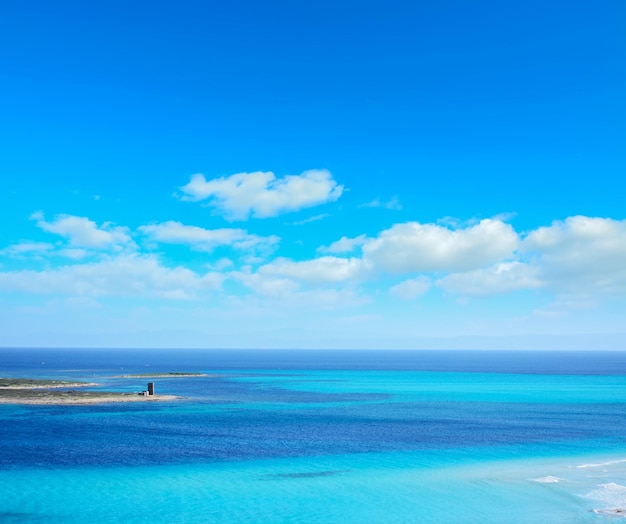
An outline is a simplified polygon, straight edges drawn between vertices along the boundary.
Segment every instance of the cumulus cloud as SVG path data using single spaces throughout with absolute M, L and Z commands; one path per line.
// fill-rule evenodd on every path
M 461 273 L 454 273 L 440 279 L 436 282 L 438 286 L 449 292 L 465 295 L 481 296 L 504 293 L 525 289 L 535 289 L 545 286 L 539 275 L 539 271 L 536 266 L 516 261 L 499 263 L 488 267 Z
M 367 241 L 363 246 L 364 258 L 377 268 L 397 274 L 416 272 L 433 272 L 473 270 L 494 262 L 500 261 L 512 255 L 519 242 L 519 237 L 511 226 L 498 220 L 486 219 L 475 225 L 455 230 L 433 224 L 422 224 L 415 222 L 398 224 L 382 232 L 377 238 Z
M 523 239 L 515 256 L 515 260 L 499 262 L 483 268 L 450 274 L 437 281 L 439 287 L 453 293 L 476 296 L 511 292 L 522 289 L 544 289 L 563 297 L 610 295 L 626 293 L 626 221 L 580 216 L 574 216 L 531 231 Z
M 42 212 L 36 212 L 31 215 L 31 219 L 36 221 L 37 226 L 47 232 L 58 235 L 67 239 L 71 247 L 98 249 L 112 249 L 119 252 L 123 249 L 136 247 L 128 233 L 128 228 L 115 226 L 108 222 L 103 223 L 100 227 L 93 221 L 87 218 L 64 214 L 58 215 L 50 222 L 46 221 Z
M 310 260 L 302 261 L 295 261 L 283 258 L 280 258 L 259 268 L 259 273 L 263 275 L 268 275 L 278 277 L 284 277 L 310 284 L 324 284 L 344 282 L 352 279 L 358 276 L 364 269 L 363 262 L 357 258 L 342 258 L 330 256 L 326 256 Z
M 322 246 L 317 250 L 324 253 L 338 254 L 341 253 L 348 253 L 354 251 L 358 247 L 362 246 L 366 242 L 367 238 L 366 235 L 363 234 L 353 238 L 349 238 L 345 236 L 329 245 L 330 246 Z
M 288 175 L 283 178 L 278 178 L 271 172 L 240 173 L 229 176 L 208 180 L 201 174 L 196 174 L 191 177 L 190 182 L 179 189 L 183 192 L 182 200 L 191 201 L 201 201 L 206 200 L 229 220 L 244 220 L 251 216 L 262 218 L 277 216 L 282 213 L 291 212 L 336 200 L 340 197 L 343 191 L 343 186 L 337 184 L 328 170 L 308 170 L 299 175 Z
M 92 263 L 71 265 L 40 271 L 28 270 L 0 272 L 0 290 L 7 292 L 21 291 L 36 294 L 82 296 L 92 297 L 113 296 L 159 297 L 177 299 L 185 299 L 194 298 L 198 292 L 220 288 L 223 279 L 222 275 L 210 272 L 202 276 L 184 267 L 169 268 L 162 265 L 154 256 L 121 255 L 116 257 Z
M 538 228 L 527 235 L 522 244 L 521 250 L 530 257 L 539 269 L 542 279 L 549 283 L 550 287 L 559 292 L 582 293 L 626 294 L 626 220 L 621 221 L 605 218 L 574 216 L 562 221 L 555 221 L 550 226 Z
M 420 276 L 416 278 L 406 280 L 395 286 L 394 286 L 389 290 L 392 295 L 405 300 L 413 300 L 420 296 L 424 295 L 431 287 L 431 283 L 430 279 L 424 276 Z
M 280 239 L 276 236 L 265 237 L 249 234 L 246 230 L 225 228 L 210 230 L 195 226 L 190 226 L 174 221 L 168 221 L 160 224 L 146 225 L 137 228 L 144 234 L 156 242 L 187 245 L 195 250 L 208 252 L 220 246 L 229 246 L 243 250 L 261 249 L 266 250 L 275 248 Z

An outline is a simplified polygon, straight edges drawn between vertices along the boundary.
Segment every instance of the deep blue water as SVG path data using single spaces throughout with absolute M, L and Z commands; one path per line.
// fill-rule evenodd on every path
M 145 371 L 146 364 L 157 370 L 169 371 L 173 367 L 194 370 L 204 369 L 235 370 L 241 369 L 252 370 L 321 370 L 319 369 L 447 371 L 494 373 L 512 373 L 618 375 L 626 375 L 626 351 L 520 351 L 434 350 L 430 351 L 376 350 L 359 351 L 349 350 L 178 350 L 72 349 L 46 349 L 2 348 L 0 352 L 0 369 L 10 372 L 28 370 L 39 372 L 44 370 L 43 362 L 56 370 L 72 369 L 81 370 L 108 370 L 125 368 Z
M 208 377 L 154 379 L 158 393 L 177 395 L 185 399 L 171 402 L 70 406 L 0 406 L 0 521 L 91 521 L 165 522 L 194 508 L 182 521 L 356 522 L 363 518 L 372 522 L 471 522 L 482 511 L 481 522 L 537 522 L 537 511 L 550 518 L 544 522 L 565 522 L 604 518 L 590 510 L 598 508 L 591 494 L 597 491 L 612 505 L 626 503 L 626 468 L 620 460 L 626 456 L 626 352 L 364 351 L 33 350 L 0 349 L 0 376 L 61 378 L 98 382 L 98 389 L 140 391 L 150 379 L 120 378 L 124 374 L 179 371 L 206 372 Z M 150 503 L 137 487 L 148 478 L 159 478 L 159 490 L 181 490 L 178 496 L 153 505 L 150 519 L 138 502 Z M 70 508 L 71 489 L 94 501 L 89 512 L 83 507 Z M 600 481 L 576 466 L 596 460 L 604 464 Z M 465 512 L 452 517 L 435 499 L 446 495 Z M 386 485 L 364 499 L 365 491 L 385 477 Z M 524 509 L 525 499 L 540 496 L 535 510 Z M 553 482 L 532 481 L 531 476 L 561 479 Z M 396 509 L 389 514 L 375 509 L 390 504 Z M 106 503 L 97 498 L 98 489 L 107 491 Z M 318 490 L 325 502 L 306 494 Z M 197 498 L 198 489 L 207 489 L 206 498 Z M 243 502 L 249 509 L 245 516 L 237 506 Z M 97 489 L 86 486 L 95 478 L 99 479 Z M 127 482 L 132 496 L 119 490 Z M 346 490 L 340 501 L 331 495 Z M 281 489 L 269 485 L 281 481 Z

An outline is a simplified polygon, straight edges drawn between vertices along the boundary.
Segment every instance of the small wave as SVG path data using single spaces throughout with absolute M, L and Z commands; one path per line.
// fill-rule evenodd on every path
M 619 459 L 621 460 L 610 461 L 602 463 L 590 464 L 585 464 L 577 466 L 578 469 L 597 467 L 603 467 L 611 465 L 613 465 L 621 463 L 626 463 L 626 459 Z
M 557 483 L 565 479 L 553 476 L 545 476 L 543 477 L 536 478 L 531 480 L 538 483 L 550 484 L 548 483 Z
M 616 509 L 593 509 L 592 512 L 596 514 L 605 515 L 616 516 L 620 516 L 624 518 L 626 518 L 626 510 L 618 508 Z

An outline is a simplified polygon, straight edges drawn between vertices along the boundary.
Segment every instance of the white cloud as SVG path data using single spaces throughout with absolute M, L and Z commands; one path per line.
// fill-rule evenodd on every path
M 62 295 L 96 297 L 105 296 L 118 296 L 157 297 L 179 299 L 194 298 L 198 292 L 219 289 L 224 277 L 216 273 L 208 273 L 201 276 L 183 267 L 168 268 L 160 264 L 154 256 L 122 255 L 116 257 L 93 263 L 72 265 L 41 271 L 28 270 L 0 272 L 0 290 L 7 292 L 26 292 L 36 294 Z
M 607 218 L 599 218 L 580 216 L 574 216 L 562 221 L 554 221 L 551 226 L 538 228 L 527 235 L 522 244 L 522 251 L 532 259 L 539 269 L 542 279 L 546 281 L 552 289 L 562 293 L 619 294 L 626 294 L 626 220 L 619 221 Z
M 364 268 L 362 260 L 354 258 L 348 259 L 333 257 L 323 257 L 315 259 L 298 262 L 289 259 L 281 258 L 262 266 L 254 273 L 248 267 L 241 271 L 231 272 L 228 276 L 239 282 L 263 299 L 272 300 L 280 300 L 280 309 L 289 306 L 306 309 L 346 307 L 364 303 L 365 299 L 356 293 L 352 281 L 362 275 Z
M 266 250 L 275 248 L 280 239 L 276 236 L 263 237 L 251 234 L 242 229 L 234 229 L 226 228 L 210 230 L 195 226 L 190 226 L 174 221 L 169 221 L 162 223 L 142 226 L 137 229 L 155 241 L 163 243 L 189 245 L 193 250 L 204 251 L 210 251 L 219 246 L 231 246 L 237 249 L 246 250 L 262 249 Z
M 378 198 L 363 204 L 359 207 L 383 208 L 390 210 L 402 210 L 402 206 L 399 201 L 398 197 L 394 195 L 387 201 L 382 201 Z
M 290 300 L 295 305 L 306 307 L 307 297 L 322 303 L 353 304 L 364 299 L 358 295 L 358 284 L 377 279 L 382 271 L 403 275 L 405 280 L 390 289 L 391 296 L 410 300 L 421 296 L 435 285 L 438 290 L 467 297 L 509 293 L 524 289 L 536 289 L 565 305 L 567 301 L 597 303 L 601 295 L 626 295 L 626 221 L 578 216 L 530 231 L 522 240 L 509 224 L 497 219 L 442 225 L 411 222 L 394 225 L 373 238 L 362 235 L 351 238 L 345 236 L 317 251 L 330 254 L 303 261 L 283 257 L 267 262 L 267 252 L 278 247 L 279 237 L 251 235 L 246 229 L 226 228 L 212 230 L 171 221 L 142 226 L 137 230 L 154 242 L 186 245 L 195 250 L 208 252 L 222 245 L 243 251 L 244 262 L 260 268 L 233 272 L 234 264 L 230 259 L 215 260 L 202 275 L 183 266 L 165 267 L 155 256 L 134 254 L 129 249 L 135 247 L 127 228 L 114 226 L 109 222 L 99 225 L 84 217 L 60 215 L 47 222 L 41 212 L 31 216 L 42 230 L 65 237 L 67 241 L 58 240 L 55 244 L 43 242 L 23 242 L 1 249 L 0 254 L 13 257 L 49 255 L 80 261 L 97 253 L 98 261 L 61 266 L 54 269 L 0 272 L 0 291 L 88 297 L 123 296 L 194 298 L 216 289 L 228 278 L 259 295 L 258 299 Z M 356 251 L 361 247 L 362 256 L 336 255 Z M 428 278 L 416 273 L 436 273 Z M 56 258 L 55 263 L 69 261 Z
M 418 297 L 423 295 L 430 289 L 431 285 L 430 279 L 424 276 L 419 276 L 415 278 L 406 280 L 395 286 L 390 289 L 391 294 L 399 298 L 407 300 L 413 300 Z
M 234 261 L 224 257 L 208 265 L 204 266 L 211 270 L 220 272 L 234 267 Z
M 323 214 L 319 214 L 299 221 L 293 222 L 293 226 L 294 225 L 298 226 L 317 221 L 322 220 L 330 216 L 327 212 Z
M 342 288 L 338 289 L 325 287 L 317 287 L 310 289 L 303 289 L 302 284 L 311 283 L 310 279 L 305 278 L 298 280 L 289 277 L 260 271 L 253 273 L 248 269 L 244 271 L 229 273 L 230 277 L 238 281 L 259 296 L 262 301 L 267 300 L 271 302 L 274 311 L 290 312 L 295 308 L 308 310 L 327 309 L 333 309 L 361 305 L 368 301 L 364 297 L 360 296 L 351 288 Z M 267 302 L 264 306 L 261 301 L 260 306 L 263 311 L 267 311 Z M 323 283 L 314 281 L 314 283 Z
M 207 181 L 203 174 L 193 174 L 189 183 L 179 189 L 184 193 L 181 200 L 192 201 L 209 200 L 209 204 L 225 215 L 228 220 L 245 220 L 251 215 L 258 218 L 271 217 L 336 200 L 340 197 L 343 191 L 343 186 L 337 184 L 328 170 L 308 170 L 299 175 L 289 175 L 279 179 L 271 172 L 240 173 Z
M 230 276 L 259 295 L 268 298 L 286 298 L 296 293 L 299 287 L 298 283 L 288 278 L 276 277 L 269 275 L 264 275 L 257 273 L 252 273 L 248 270 L 244 271 L 231 273 Z
M 486 219 L 475 225 L 462 229 L 452 230 L 438 225 L 413 222 L 398 224 L 382 232 L 377 238 L 367 241 L 363 247 L 364 258 L 378 268 L 394 273 L 457 271 L 472 270 L 501 260 L 511 256 L 518 245 L 520 239 L 511 226 L 498 220 Z
M 19 257 L 27 255 L 38 255 L 51 252 L 54 248 L 54 244 L 43 242 L 21 242 L 21 243 L 12 245 L 0 250 L 0 254 L 13 257 Z
M 458 229 L 466 225 L 475 225 L 476 222 L 470 220 L 469 223 L 465 222 L 457 217 L 449 216 L 445 216 L 436 220 L 436 224 L 450 228 Z
M 353 238 L 349 238 L 345 236 L 329 245 L 330 246 L 322 246 L 317 250 L 324 253 L 330 253 L 334 254 L 343 253 L 347 253 L 351 252 L 365 243 L 367 239 L 366 235 L 363 234 Z
M 73 248 L 69 248 L 65 249 L 60 249 L 57 253 L 58 255 L 75 260 L 80 260 L 88 256 L 89 252 L 83 249 Z
M 494 220 L 499 220 L 505 222 L 507 222 L 517 217 L 517 212 L 504 212 L 496 215 L 492 217 Z
M 437 281 L 437 285 L 447 291 L 458 294 L 480 296 L 511 292 L 523 289 L 535 289 L 545 286 L 540 278 L 538 268 L 532 265 L 515 261 L 498 263 L 489 267 L 461 273 L 451 274 Z
M 87 218 L 63 214 L 57 215 L 52 222 L 47 222 L 42 212 L 36 212 L 31 215 L 31 219 L 36 220 L 37 226 L 45 231 L 62 236 L 68 240 L 71 247 L 99 249 L 111 249 L 119 251 L 125 248 L 136 248 L 128 233 L 128 228 L 115 226 L 108 222 L 103 223 L 99 228 L 94 221 Z
M 311 284 L 323 284 L 344 282 L 353 279 L 363 272 L 364 268 L 363 262 L 359 259 L 355 258 L 341 258 L 329 256 L 298 262 L 284 258 L 280 258 L 259 268 L 259 273 L 263 275 L 269 275 L 279 277 L 284 277 Z
M 548 227 L 541 227 L 528 233 L 522 242 L 515 261 L 499 262 L 488 267 L 447 275 L 436 282 L 438 286 L 450 292 L 466 295 L 485 295 L 511 292 L 522 289 L 545 289 L 564 297 L 570 297 L 567 303 L 578 303 L 583 295 L 587 304 L 592 297 L 604 294 L 626 294 L 626 221 L 580 216 L 574 216 L 561 221 L 556 221 Z M 563 297 L 559 303 L 565 304 Z

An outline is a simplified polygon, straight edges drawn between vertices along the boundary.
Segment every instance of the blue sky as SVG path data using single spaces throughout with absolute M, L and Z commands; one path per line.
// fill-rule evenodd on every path
M 55 346 L 505 348 L 576 347 L 626 349 L 626 106 L 625 102 L 626 12 L 623 2 L 407 2 L 403 1 L 231 2 L 45 2 L 27 0 L 7 3 L 0 25 L 2 47 L 0 95 L 0 203 L 4 224 L 0 231 L 0 346 Z

